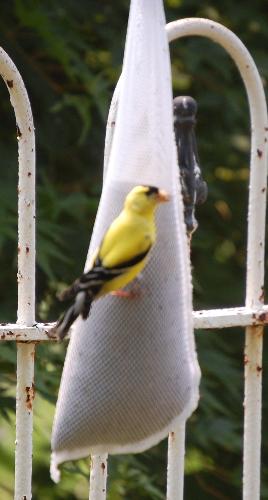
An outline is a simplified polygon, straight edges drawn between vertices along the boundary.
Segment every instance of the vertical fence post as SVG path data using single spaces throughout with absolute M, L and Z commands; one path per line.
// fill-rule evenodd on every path
M 266 196 L 268 124 L 266 102 L 262 82 L 254 61 L 246 48 L 238 37 L 224 26 L 207 19 L 191 18 L 173 22 L 167 24 L 167 33 L 170 41 L 180 37 L 194 35 L 205 36 L 222 45 L 237 65 L 245 85 L 248 97 L 250 110 L 252 135 L 251 146 L 250 190 L 249 198 L 247 260 L 246 306 L 252 308 L 261 308 L 263 304 L 264 262 L 264 247 Z M 244 459 L 243 482 L 243 500 L 257 500 L 260 496 L 260 464 L 261 430 L 262 344 L 262 326 L 246 328 L 245 357 L 245 393 L 244 416 Z
M 21 343 L 17 345 L 17 381 L 16 404 L 16 440 L 15 463 L 15 500 L 27 499 L 31 499 L 32 454 L 32 440 L 33 418 L 34 380 L 34 365 L 35 343 L 26 344 Z
M 102 455 L 91 455 L 90 477 L 89 484 L 89 500 L 106 500 L 108 459 L 108 454 L 103 453 Z M 103 178 L 103 182 L 105 182 L 109 161 L 112 145 L 114 131 L 114 127 L 116 119 L 120 92 L 120 79 L 119 79 L 113 95 L 112 101 L 110 107 L 109 114 L 107 122 L 106 131 L 104 155 Z
M 92 455 L 91 458 L 90 482 L 89 489 L 89 500 L 105 500 L 106 496 L 107 471 L 108 461 L 108 454 L 103 454 L 101 455 Z
M 185 445 L 185 424 L 184 422 L 177 426 L 175 430 L 169 434 L 168 443 L 168 456 L 167 479 L 167 500 L 183 500 L 184 480 L 184 467 Z
M 16 67 L 4 50 L 0 48 L 0 73 L 5 82 L 10 94 L 10 100 L 15 112 L 19 155 L 18 215 L 18 312 L 17 323 L 24 326 L 32 326 L 35 321 L 35 140 L 33 119 L 29 99 L 22 79 Z M 16 406 L 16 441 L 15 464 L 15 500 L 31 499 L 32 449 L 32 435 L 33 423 L 32 408 L 34 396 L 34 360 L 35 344 L 17 343 L 17 383 Z

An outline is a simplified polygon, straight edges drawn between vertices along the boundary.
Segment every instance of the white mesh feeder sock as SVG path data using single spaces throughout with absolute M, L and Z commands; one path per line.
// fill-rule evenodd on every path
M 173 126 L 170 62 L 162 0 L 151 2 L 132 0 L 123 69 L 120 85 L 120 95 L 114 131 L 101 199 L 89 251 L 89 259 L 109 225 L 121 210 L 125 196 L 133 186 L 140 184 L 153 185 L 167 190 L 171 196 L 171 202 L 159 208 L 157 216 L 157 241 L 140 281 L 142 295 L 132 300 L 111 296 L 107 296 L 95 302 L 87 320 L 78 319 L 73 330 L 64 367 L 54 423 L 52 441 L 52 478 L 59 480 L 58 465 L 63 462 L 87 456 L 91 454 L 140 452 L 158 443 L 180 422 L 184 422 L 197 405 L 200 373 L 197 361 L 193 335 L 190 269 L 179 182 Z

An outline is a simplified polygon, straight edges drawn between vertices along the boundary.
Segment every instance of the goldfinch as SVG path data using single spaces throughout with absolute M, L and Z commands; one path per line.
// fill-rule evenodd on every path
M 72 324 L 81 313 L 83 319 L 87 319 L 93 301 L 104 295 L 124 287 L 138 275 L 146 264 L 149 252 L 156 240 L 155 211 L 158 204 L 169 200 L 169 196 L 165 191 L 152 186 L 135 186 L 126 197 L 123 209 L 120 214 L 112 223 L 105 234 L 98 249 L 94 253 L 89 270 L 83 274 L 68 288 L 59 296 L 60 300 L 73 299 L 73 304 L 58 321 L 53 331 L 61 340 L 65 337 Z

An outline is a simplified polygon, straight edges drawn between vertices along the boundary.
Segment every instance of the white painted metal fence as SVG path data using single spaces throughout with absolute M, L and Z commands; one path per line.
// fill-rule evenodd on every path
M 246 327 L 245 347 L 244 447 L 243 500 L 256 500 L 260 498 L 261 399 L 262 377 L 262 343 L 263 327 L 268 321 L 268 305 L 263 305 L 264 267 L 264 244 L 266 195 L 268 120 L 264 92 L 260 77 L 253 60 L 241 41 L 230 31 L 217 23 L 203 19 L 194 18 L 173 22 L 167 25 L 168 41 L 191 35 L 205 36 L 222 45 L 231 56 L 238 67 L 246 88 L 249 102 L 252 129 L 248 223 L 246 298 L 245 307 L 194 312 L 194 325 L 196 329 L 213 329 L 237 326 Z M 7 86 L 16 117 L 19 154 L 18 225 L 18 318 L 17 323 L 0 326 L 0 341 L 16 341 L 17 345 L 16 445 L 15 462 L 15 500 L 29 500 L 31 496 L 33 408 L 34 390 L 34 358 L 36 342 L 54 341 L 47 335 L 53 324 L 47 325 L 35 322 L 35 145 L 33 120 L 29 100 L 21 77 L 13 63 L 5 52 L 0 48 L 0 73 Z M 169 440 L 167 486 L 167 500 L 181 500 L 183 496 L 184 441 L 185 431 L 184 425 L 170 433 Z M 93 456 L 91 472 L 89 500 L 104 500 L 106 496 L 107 456 Z

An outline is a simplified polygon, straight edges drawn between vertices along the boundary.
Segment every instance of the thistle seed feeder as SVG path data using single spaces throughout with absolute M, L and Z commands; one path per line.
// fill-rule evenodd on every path
M 99 453 L 125 453 L 140 452 L 156 444 L 191 414 L 197 404 L 200 374 L 194 344 L 192 317 L 192 293 L 189 258 L 184 220 L 184 210 L 179 186 L 176 148 L 173 127 L 173 114 L 170 60 L 162 0 L 151 2 L 132 0 L 128 28 L 122 75 L 120 79 L 119 98 L 113 133 L 106 141 L 109 146 L 102 193 L 89 250 L 87 264 L 109 225 L 122 209 L 124 198 L 132 187 L 139 184 L 153 185 L 168 190 L 172 201 L 159 208 L 156 219 L 158 237 L 147 265 L 140 278 L 141 296 L 132 300 L 109 295 L 94 302 L 89 317 L 85 322 L 79 318 L 74 325 L 64 367 L 54 421 L 52 441 L 52 478 L 59 480 L 58 465 L 63 462 Z

